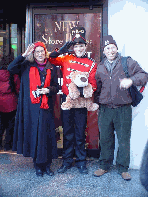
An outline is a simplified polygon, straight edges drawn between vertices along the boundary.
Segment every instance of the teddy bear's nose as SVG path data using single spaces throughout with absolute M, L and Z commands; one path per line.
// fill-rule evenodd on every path
M 83 82 L 86 82 L 87 80 L 87 78 L 83 77 L 82 77 L 79 79 Z

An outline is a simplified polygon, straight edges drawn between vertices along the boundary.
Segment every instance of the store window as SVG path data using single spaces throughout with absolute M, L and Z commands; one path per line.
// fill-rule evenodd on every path
M 87 51 L 88 57 L 93 58 L 98 64 L 100 60 L 100 43 L 102 31 L 102 9 L 98 7 L 91 10 L 88 8 L 60 8 L 55 10 L 51 9 L 44 9 L 33 8 L 33 22 L 32 27 L 33 27 L 32 31 L 28 28 L 28 40 L 29 36 L 33 35 L 32 41 L 41 41 L 45 43 L 49 52 L 53 51 L 55 48 L 59 48 L 68 41 L 72 40 L 71 39 L 71 29 L 76 26 L 82 26 L 86 28 Z M 91 149 L 98 149 L 99 136 L 98 125 L 97 121 L 98 119 L 96 112 L 88 112 L 88 122 L 86 130 L 86 148 Z M 57 130 L 59 134 L 59 139 L 57 144 L 59 148 L 63 148 L 63 140 L 60 108 L 61 102 L 61 95 L 58 94 L 55 100 L 55 121 Z M 60 85 L 62 85 L 62 78 L 59 78 Z M 28 27 L 32 25 L 29 22 Z M 29 17 L 27 21 L 31 21 Z
M 18 53 L 17 55 L 17 48 L 18 44 L 17 37 L 17 24 L 6 24 L 6 29 L 4 30 L 0 28 L 0 60 L 6 55 L 11 54 L 14 58 L 17 57 Z
M 17 57 L 17 24 L 11 24 L 11 53 L 15 54 L 14 55 L 14 58 Z
M 3 55 L 3 38 L 4 37 L 0 36 L 0 61 L 2 59 Z
M 70 40 L 71 40 L 71 36 L 70 31 L 73 27 L 77 26 L 81 26 L 85 27 L 86 31 L 87 49 L 88 57 L 95 59 L 98 63 L 100 59 L 100 41 L 101 33 L 102 13 L 100 8 L 98 8 L 91 10 L 83 8 L 84 9 L 69 9 L 61 10 L 61 9 L 54 11 L 55 10 L 50 10 L 44 14 L 40 14 L 40 12 L 44 13 L 44 10 L 37 13 L 37 11 L 35 12 L 34 17 L 34 31 L 33 33 L 34 37 L 34 41 L 36 41 L 40 40 L 46 43 L 49 52 L 55 49 L 55 48 L 59 48 L 66 42 Z M 65 12 L 66 13 L 61 13 L 61 12 Z

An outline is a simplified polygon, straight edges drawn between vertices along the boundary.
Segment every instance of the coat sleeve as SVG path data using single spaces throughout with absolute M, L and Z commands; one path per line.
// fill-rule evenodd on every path
M 48 61 L 52 64 L 54 64 L 56 66 L 62 66 L 63 68 L 64 64 L 65 60 L 66 60 L 66 56 L 61 56 L 54 58 L 49 56 L 49 57 Z
M 97 85 L 97 88 L 94 94 L 94 101 L 97 103 L 99 103 L 99 98 L 101 91 L 102 86 L 102 82 L 100 78 L 99 77 L 99 70 L 98 72 L 99 68 L 98 70 L 99 66 L 98 64 L 97 70 L 95 76 L 96 81 Z
M 23 64 L 23 63 L 25 59 L 22 55 L 20 55 L 12 61 L 9 65 L 8 67 L 8 71 L 13 74 L 18 74 L 20 77 L 22 73 L 25 69 L 26 67 L 26 64 Z
M 131 58 L 128 58 L 127 61 L 128 66 L 128 70 L 131 80 L 132 78 L 133 84 L 133 85 L 138 86 L 142 86 L 146 85 L 146 84 L 148 81 L 148 73 L 147 73 L 142 69 L 138 63 Z
M 96 91 L 97 85 L 95 77 L 96 72 L 97 68 L 97 67 L 96 63 L 95 65 L 91 72 L 90 73 L 89 78 L 89 82 L 92 86 L 93 87 L 93 91 Z
M 19 95 L 20 85 L 20 79 L 18 75 L 16 73 L 14 76 L 14 82 L 17 95 L 18 93 Z
M 59 92 L 59 87 L 57 73 L 57 68 L 53 65 L 52 64 L 53 68 L 51 76 L 51 81 L 49 89 L 50 91 L 48 95 L 49 97 L 53 95 L 57 94 L 58 90 Z

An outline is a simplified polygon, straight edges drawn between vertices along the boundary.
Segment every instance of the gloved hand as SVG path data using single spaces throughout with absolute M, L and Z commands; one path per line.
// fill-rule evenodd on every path
M 71 41 L 69 41 L 65 43 L 59 50 L 57 49 L 51 52 L 49 56 L 49 57 L 54 58 L 58 57 L 60 54 L 67 53 L 69 48 L 73 45 L 73 42 Z
M 73 42 L 71 41 L 66 42 L 61 48 L 60 48 L 58 52 L 61 54 L 66 53 L 67 53 L 69 48 L 73 45 Z

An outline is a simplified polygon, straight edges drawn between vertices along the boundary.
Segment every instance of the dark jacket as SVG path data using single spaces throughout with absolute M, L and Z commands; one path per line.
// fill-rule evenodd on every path
M 140 170 L 140 180 L 142 184 L 148 192 L 148 142 L 147 140 L 147 144 L 146 144 L 142 159 Z
M 49 109 L 41 109 L 39 104 L 31 104 L 30 94 L 29 79 L 29 75 L 30 67 L 33 66 L 38 67 L 36 62 L 31 63 L 24 58 L 24 57 L 20 55 L 9 65 L 8 69 L 11 73 L 15 73 L 19 74 L 21 78 L 20 91 L 19 95 L 17 112 L 15 126 L 13 145 L 13 150 L 19 154 L 23 154 L 26 158 L 27 157 L 37 158 L 35 163 L 45 163 L 49 159 L 57 157 L 57 146 L 55 136 L 55 129 L 53 111 L 53 104 L 52 95 L 56 94 L 59 89 L 56 71 L 56 67 L 52 65 L 51 72 L 51 80 L 49 90 L 50 88 L 50 92 L 48 95 L 48 101 Z M 41 84 L 43 82 L 45 77 L 42 71 L 41 73 L 39 69 Z
M 14 83 L 14 90 L 16 91 L 12 91 L 11 85 L 10 82 L 10 75 L 9 71 L 4 69 L 0 69 L 0 112 L 2 112 L 6 113 L 11 112 L 15 110 L 16 110 L 17 106 L 17 104 L 18 100 L 17 95 L 19 92 L 20 85 L 20 81 L 19 76 L 15 74 L 13 77 Z
M 95 77 L 97 81 L 97 89 L 95 97 L 95 102 L 102 104 L 108 105 L 110 107 L 116 107 L 127 104 L 130 104 L 132 101 L 131 97 L 127 89 L 120 89 L 120 79 L 126 78 L 121 62 L 121 57 L 118 53 L 117 55 L 117 59 L 113 69 L 112 72 L 108 71 L 107 64 L 107 58 L 104 58 L 100 63 L 97 68 L 96 74 Z M 140 86 L 144 85 L 147 83 L 148 79 L 148 73 L 147 73 L 140 67 L 138 63 L 131 58 L 127 58 L 128 69 L 129 75 L 133 82 L 133 85 Z

